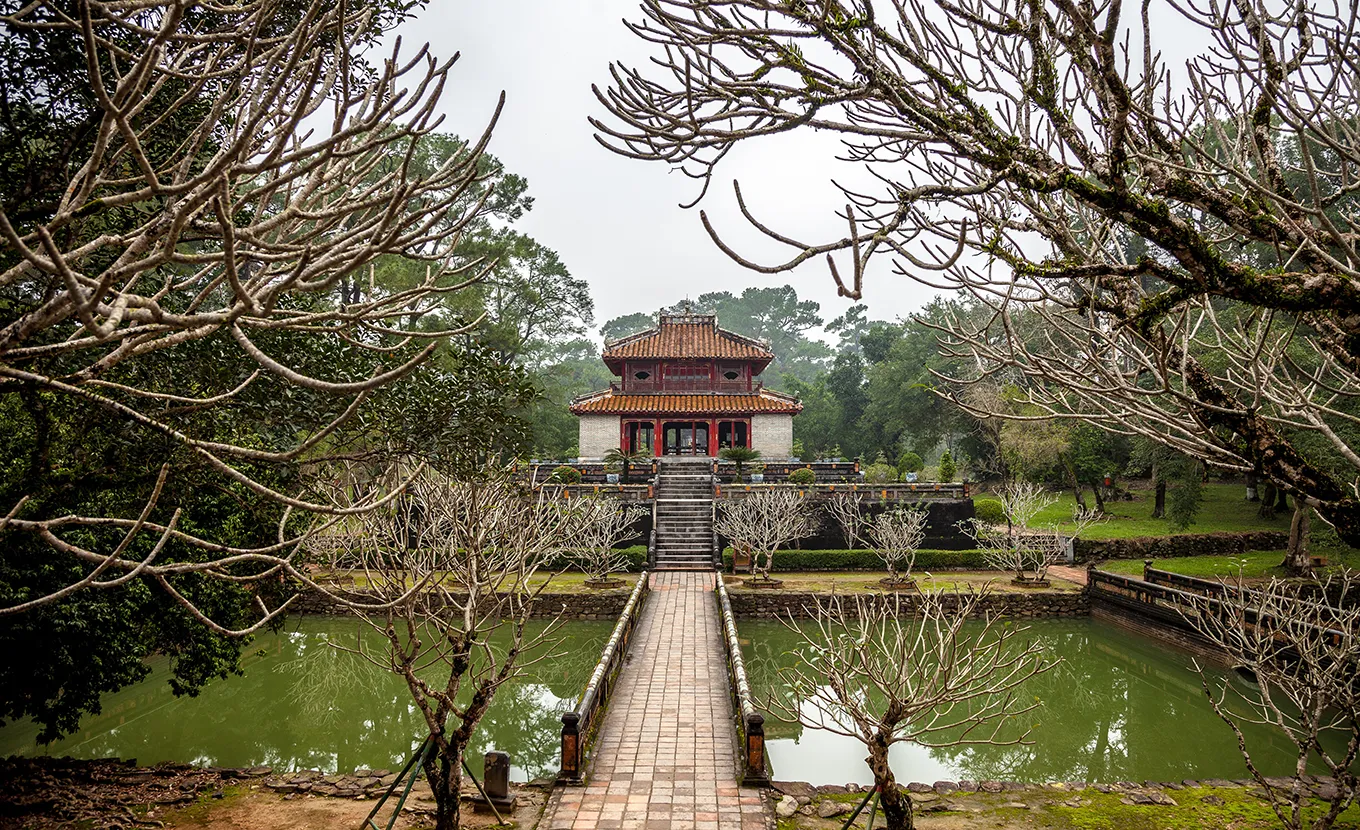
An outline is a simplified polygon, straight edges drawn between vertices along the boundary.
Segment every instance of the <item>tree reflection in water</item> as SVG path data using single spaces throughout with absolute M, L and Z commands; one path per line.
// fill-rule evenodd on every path
M 1011 726 L 1016 733 L 1032 725 L 1031 744 L 1010 746 L 983 745 L 937 748 L 897 746 L 891 756 L 894 773 L 901 781 L 969 780 L 1054 781 L 1180 780 L 1187 778 L 1240 778 L 1247 775 L 1232 733 L 1211 711 L 1186 652 L 1097 620 L 1031 620 L 1029 636 L 1040 640 L 1065 661 L 1051 672 L 1030 679 L 1021 691 L 1036 696 L 1042 702 L 1025 723 Z M 771 720 L 765 726 L 774 774 L 782 780 L 805 780 L 817 783 L 871 782 L 862 747 L 856 741 Z M 778 667 L 799 659 L 794 638 L 777 623 L 741 622 L 740 628 L 750 681 L 758 697 L 787 692 L 773 687 Z M 1247 738 L 1261 746 L 1261 761 L 1271 775 L 1287 773 L 1293 753 L 1282 734 L 1258 726 Z
M 358 624 L 348 618 L 302 618 L 285 632 L 259 636 L 242 664 L 246 674 L 210 684 L 197 698 L 173 698 L 166 683 L 167 667 L 158 664 L 149 680 L 104 698 L 102 714 L 86 718 L 78 732 L 45 748 L 35 743 L 37 728 L 25 722 L 0 728 L 0 754 L 135 758 L 142 764 L 171 761 L 217 766 L 271 765 L 279 769 L 320 769 L 329 772 L 400 767 L 425 731 L 402 680 L 329 644 L 361 636 Z M 612 622 L 570 622 L 561 627 L 553 658 L 533 666 L 499 693 L 472 743 L 468 762 L 479 774 L 482 755 L 493 748 L 509 752 L 517 781 L 556 773 L 562 712 L 571 707 L 585 684 L 612 627 Z

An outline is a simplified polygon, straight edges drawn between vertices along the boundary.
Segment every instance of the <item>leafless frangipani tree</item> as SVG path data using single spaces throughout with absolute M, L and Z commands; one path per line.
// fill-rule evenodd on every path
M 551 580 L 538 578 L 545 562 L 565 551 L 581 522 L 579 507 L 522 487 L 507 470 L 492 466 L 466 480 L 454 481 L 425 468 L 413 479 L 403 498 L 386 507 L 357 515 L 362 531 L 347 535 L 346 560 L 353 562 L 353 582 L 367 602 L 345 604 L 376 636 L 370 639 L 360 636 L 349 650 L 404 679 L 434 743 L 422 766 L 436 800 L 436 827 L 442 830 L 458 826 L 462 756 L 498 689 L 535 661 L 554 655 L 541 649 L 556 629 L 555 623 L 531 633 L 527 623 L 532 607 Z M 526 651 L 540 656 L 525 659 Z
M 804 659 L 778 670 L 780 683 L 791 691 L 787 697 L 770 697 L 766 706 L 779 717 L 858 740 L 865 745 L 888 829 L 901 830 L 914 826 L 911 797 L 898 786 L 888 761 L 891 745 L 908 741 L 927 746 L 1024 743 L 1029 730 L 1005 730 L 1008 722 L 1039 705 L 1031 696 L 1018 694 L 1024 681 L 1057 665 L 1037 642 L 1024 640 L 1025 627 L 1003 623 L 990 612 L 978 614 L 985 592 L 952 593 L 934 592 L 913 596 L 909 606 L 898 595 L 854 596 L 852 605 L 842 598 L 819 599 L 812 623 L 785 622 L 796 638 Z
M 793 488 L 752 491 L 743 498 L 721 501 L 715 518 L 714 529 L 720 534 L 730 540 L 735 550 L 750 552 L 751 557 L 751 572 L 768 581 L 775 552 L 782 546 L 814 534 L 819 526 L 819 519 L 807 499 Z
M 1058 525 L 1042 526 L 1035 521 L 1039 513 L 1057 501 L 1056 497 L 1039 484 L 1016 479 L 1004 485 L 996 494 L 1007 520 L 1007 528 L 994 527 L 974 518 L 961 523 L 963 531 L 971 536 L 991 569 L 1013 572 L 1016 584 L 1037 585 L 1045 584 L 1049 568 L 1065 558 L 1069 543 L 1101 518 L 1093 511 L 1083 512 L 1079 509 L 1074 512 L 1071 529 L 1061 530 Z
M 968 296 L 971 314 L 944 325 L 944 349 L 970 359 L 971 375 L 948 379 L 955 390 L 980 381 L 1014 386 L 1030 412 L 1021 418 L 1076 417 L 1108 430 L 1144 435 L 1216 467 L 1262 474 L 1302 499 L 1351 544 L 1360 543 L 1360 451 L 1353 440 L 1360 394 L 1360 74 L 1355 2 L 1271 3 L 1260 0 L 1143 3 L 995 0 L 643 0 L 643 18 L 629 27 L 656 47 L 648 68 L 611 67 L 613 83 L 596 93 L 612 117 L 593 122 L 603 144 L 626 156 L 670 163 L 709 185 L 727 153 L 740 142 L 806 128 L 840 134 L 846 169 L 834 215 L 845 231 L 822 239 L 793 238 L 755 216 L 737 188 L 736 201 L 746 219 L 788 258 L 756 263 L 731 247 L 702 213 L 712 239 L 739 263 L 769 274 L 824 257 L 843 295 L 859 298 L 874 260 L 887 257 L 897 273 Z M 1184 62 L 1162 56 L 1170 46 L 1194 57 Z
M 625 569 L 628 558 L 616 547 L 636 534 L 632 527 L 649 511 L 640 504 L 626 504 L 616 497 L 580 498 L 575 505 L 578 515 L 579 526 L 568 541 L 570 556 L 586 573 L 589 581 L 605 587 L 612 583 L 611 575 Z
M 842 529 L 847 548 L 867 547 L 867 533 L 872 521 L 864 512 L 864 498 L 860 493 L 853 491 L 838 491 L 831 494 L 825 503 L 825 509 Z
M 1267 794 L 1273 809 L 1284 826 L 1298 830 L 1327 830 L 1360 795 L 1357 767 L 1360 753 L 1360 611 L 1360 576 L 1348 570 L 1311 581 L 1275 580 L 1251 586 L 1240 578 L 1225 582 L 1221 595 L 1191 598 L 1182 613 L 1191 624 L 1237 668 L 1244 670 L 1254 682 L 1244 683 L 1208 671 L 1197 661 L 1206 694 L 1217 715 L 1231 727 L 1250 773 Z M 1240 726 L 1244 723 L 1261 724 L 1281 730 L 1294 748 L 1294 766 L 1287 786 L 1264 774 L 1252 759 L 1252 750 Z M 1314 795 L 1325 801 L 1326 808 L 1310 818 L 1302 812 Z M 1311 788 L 1310 773 L 1321 771 L 1326 787 Z
M 929 516 L 927 510 L 918 506 L 887 511 L 876 517 L 869 531 L 875 553 L 884 561 L 888 571 L 887 584 L 906 585 L 913 582 L 911 571 L 915 563 L 916 554 L 926 536 L 925 531 Z
M 51 395 L 104 410 L 110 418 L 170 442 L 178 451 L 258 496 L 288 506 L 275 544 L 248 549 L 223 546 L 179 527 L 180 514 L 154 521 L 166 474 L 149 490 L 141 516 L 29 516 L 24 501 L 0 506 L 0 531 L 34 534 L 87 566 L 82 580 L 0 610 L 11 614 L 63 598 L 80 589 L 115 587 L 134 579 L 153 579 L 214 630 L 227 633 L 177 592 L 172 582 L 184 574 L 247 581 L 307 576 L 294 565 L 299 544 L 318 522 L 296 521 L 297 510 L 331 518 L 381 507 L 390 494 L 340 508 L 297 491 L 285 493 L 251 473 L 250 465 L 303 462 L 318 466 L 342 452 L 328 442 L 374 391 L 413 372 L 448 335 L 469 330 L 472 322 L 426 315 L 441 298 L 476 281 L 485 264 L 448 259 L 461 232 L 484 216 L 486 197 L 478 164 L 500 106 L 483 135 L 437 169 L 416 169 L 412 162 L 422 138 L 440 123 L 435 107 L 453 62 L 436 60 L 424 47 L 405 55 L 398 44 L 374 62 L 372 4 L 254 0 L 226 5 L 161 0 L 65 3 L 36 0 L 1 20 L 10 32 L 57 32 L 81 44 L 97 102 L 95 140 L 71 168 L 58 203 L 38 219 L 0 214 L 0 284 L 28 301 L 24 311 L 0 326 L 0 393 Z M 279 449 L 252 441 L 212 441 L 183 426 L 183 413 L 231 408 L 245 390 L 266 378 L 292 391 L 340 400 L 335 412 Z M 373 357 L 374 371 L 309 373 L 272 353 L 268 344 L 283 336 L 312 338 Z M 168 388 L 157 360 L 211 342 L 222 365 L 254 367 L 220 388 Z M 426 260 L 425 279 L 386 290 L 370 278 L 374 259 L 389 254 Z M 92 528 L 123 535 L 121 544 L 92 550 L 79 534 Z M 194 561 L 167 561 L 160 555 L 170 540 L 195 550 Z M 256 629 L 283 609 L 260 604 L 257 622 L 236 634 Z M 145 535 L 159 540 L 146 554 L 128 555 L 134 541 Z

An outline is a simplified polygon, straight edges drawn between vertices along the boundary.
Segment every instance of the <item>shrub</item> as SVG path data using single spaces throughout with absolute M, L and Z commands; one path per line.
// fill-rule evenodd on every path
M 939 462 L 939 480 L 942 482 L 952 482 L 957 472 L 955 463 L 950 452 L 947 449 L 942 455 Z
M 645 567 L 647 560 L 647 545 L 634 545 L 616 549 L 616 553 L 619 554 L 622 572 L 640 573 Z M 562 570 L 581 571 L 580 567 L 573 561 L 571 556 L 565 553 L 550 557 L 545 560 L 540 570 L 549 573 Z
M 575 468 L 569 465 L 558 465 L 552 472 L 549 477 L 549 481 L 561 484 L 578 484 L 581 480 L 581 473 Z
M 788 480 L 790 483 L 798 485 L 811 485 L 816 483 L 816 475 L 813 470 L 806 468 L 801 468 L 794 471 L 789 475 Z
M 864 476 L 866 483 L 880 484 L 891 483 L 897 481 L 897 469 L 888 464 L 875 462 L 877 463 L 871 464 L 865 471 Z
M 828 549 L 824 550 L 781 550 L 775 558 L 772 571 L 777 572 L 817 571 L 882 571 L 884 562 L 871 550 Z M 987 570 L 988 566 L 981 552 L 976 550 L 953 551 L 931 550 L 917 551 L 913 572 L 951 570 Z M 723 555 L 725 569 L 730 570 L 732 566 L 732 547 L 727 547 Z
M 975 516 L 978 520 L 991 524 L 1004 524 L 1006 520 L 1004 509 L 999 501 L 992 499 L 974 499 Z
M 924 466 L 924 462 L 921 456 L 914 452 L 908 451 L 899 456 L 897 465 L 900 472 L 919 472 L 923 470 Z

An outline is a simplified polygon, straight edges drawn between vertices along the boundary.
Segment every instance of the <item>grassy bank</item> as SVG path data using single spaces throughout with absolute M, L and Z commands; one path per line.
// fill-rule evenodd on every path
M 1082 536 L 1091 539 L 1109 539 L 1172 535 L 1182 533 L 1236 532 L 1259 530 L 1289 532 L 1290 511 L 1283 511 L 1271 520 L 1260 519 L 1257 513 L 1260 503 L 1246 502 L 1244 485 L 1236 483 L 1214 483 L 1204 485 L 1202 505 L 1195 520 L 1184 530 L 1177 530 L 1169 520 L 1152 518 L 1154 496 L 1151 490 L 1132 491 L 1133 500 L 1106 501 L 1106 509 L 1111 515 L 1107 520 L 1088 529 Z M 1041 524 L 1063 522 L 1072 516 L 1077 503 L 1071 491 L 1061 493 L 1058 501 L 1040 513 L 1035 522 Z M 1095 507 L 1087 492 L 1088 507 Z
M 1285 576 L 1284 570 L 1279 567 L 1285 552 L 1277 551 L 1252 551 L 1240 556 L 1212 556 L 1153 559 L 1154 568 L 1188 576 L 1204 578 L 1229 577 L 1240 573 L 1247 578 L 1263 578 L 1271 576 Z M 1328 556 L 1328 566 L 1343 566 L 1360 570 L 1360 552 L 1353 549 L 1334 549 L 1320 552 Z M 1101 569 L 1110 572 L 1138 576 L 1142 574 L 1144 564 L 1142 560 L 1112 560 L 1100 565 Z

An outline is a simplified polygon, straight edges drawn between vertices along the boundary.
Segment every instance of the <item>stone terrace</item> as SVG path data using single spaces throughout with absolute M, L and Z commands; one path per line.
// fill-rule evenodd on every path
M 646 828 L 650 830 L 764 830 L 775 827 L 772 810 L 760 789 L 737 787 L 735 735 L 719 616 L 713 594 L 714 574 L 697 572 L 664 572 L 652 576 L 653 591 L 630 645 L 630 653 L 594 745 L 585 788 L 558 788 L 550 799 L 539 827 L 548 830 Z

